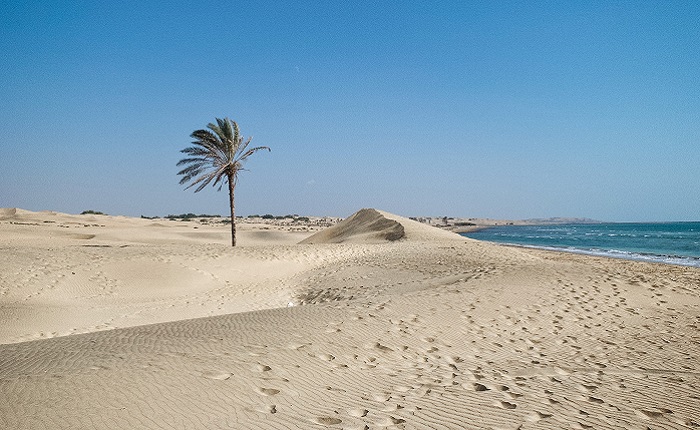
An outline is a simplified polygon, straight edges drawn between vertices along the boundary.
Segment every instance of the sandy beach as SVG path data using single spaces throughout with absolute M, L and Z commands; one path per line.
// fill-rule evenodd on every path
M 0 209 L 0 428 L 5 429 L 563 429 L 691 429 L 700 427 L 700 270 L 695 268 L 618 260 L 495 245 L 471 240 L 450 232 L 381 211 L 363 210 L 331 228 L 299 229 L 247 222 L 239 225 L 239 247 L 230 247 L 229 226 L 218 224 Z

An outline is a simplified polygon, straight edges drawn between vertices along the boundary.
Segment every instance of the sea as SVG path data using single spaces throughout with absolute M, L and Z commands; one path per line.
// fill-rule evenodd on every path
M 700 267 L 700 222 L 665 222 L 661 223 L 602 223 L 514 226 L 497 226 L 472 232 L 462 233 L 464 237 L 487 241 L 543 249 L 635 260 L 656 262 L 679 265 Z

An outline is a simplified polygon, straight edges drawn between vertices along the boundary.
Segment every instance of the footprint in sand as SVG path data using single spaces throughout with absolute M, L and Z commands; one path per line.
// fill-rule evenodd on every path
M 342 423 L 342 420 L 337 418 L 331 417 L 318 417 L 314 419 L 316 423 L 329 426 L 338 424 Z
M 373 346 L 373 348 L 382 352 L 392 352 L 393 350 L 392 348 L 388 347 L 377 342 Z
M 516 404 L 504 401 L 500 401 L 495 404 L 495 405 L 504 409 L 514 409 L 518 406 Z
M 388 416 L 388 417 L 380 419 L 376 424 L 380 426 L 391 426 L 401 424 L 406 422 L 406 420 L 399 418 L 394 417 L 392 416 Z
M 264 405 L 256 409 L 256 411 L 264 413 L 274 414 L 278 412 L 277 411 L 276 405 Z
M 382 408 L 381 411 L 386 412 L 392 412 L 404 409 L 404 406 L 400 404 L 396 403 L 398 404 L 390 404 Z
M 489 391 L 490 389 L 486 386 L 482 384 L 478 383 L 475 383 L 471 384 L 471 387 L 468 386 L 470 385 L 465 383 L 463 386 L 464 388 L 472 388 L 476 391 L 478 392 Z
M 641 417 L 645 419 L 657 419 L 662 417 L 664 413 L 660 412 L 645 410 L 635 410 L 635 413 Z
M 267 366 L 268 365 L 257 364 L 254 368 L 255 371 L 262 372 L 266 372 L 272 370 L 271 367 Z
M 335 360 L 336 357 L 330 354 L 321 354 L 317 355 L 317 357 L 325 361 L 330 361 Z
M 598 388 L 596 385 L 578 384 L 576 387 L 581 391 L 586 391 L 588 392 L 596 390 Z
M 232 373 L 224 372 L 205 372 L 203 375 L 207 378 L 217 380 L 227 380 L 233 375 Z
M 258 388 L 257 390 L 260 394 L 268 396 L 273 396 L 281 392 L 279 390 L 271 388 Z
M 391 397 L 391 393 L 378 393 L 370 395 L 362 396 L 361 398 L 368 401 L 371 400 L 378 402 L 384 402 L 388 401 Z
M 359 418 L 367 416 L 369 412 L 368 410 L 360 408 L 356 408 L 358 409 L 352 409 L 348 410 L 348 415 Z
M 548 414 L 537 411 L 535 411 L 527 416 L 524 418 L 528 421 L 533 422 L 541 421 L 540 420 L 549 418 L 553 416 L 552 414 Z

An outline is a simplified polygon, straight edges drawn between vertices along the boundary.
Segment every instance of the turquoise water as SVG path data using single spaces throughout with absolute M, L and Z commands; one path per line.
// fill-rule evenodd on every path
M 537 226 L 499 226 L 469 233 L 463 233 L 464 236 L 480 240 L 539 248 L 629 259 L 659 262 L 700 267 L 700 222 L 676 222 L 672 223 L 622 223 L 576 224 Z

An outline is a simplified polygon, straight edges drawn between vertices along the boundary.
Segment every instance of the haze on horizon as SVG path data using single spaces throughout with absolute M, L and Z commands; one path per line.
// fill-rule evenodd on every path
M 237 214 L 289 214 L 346 216 L 365 206 L 405 215 L 507 218 L 585 217 L 610 221 L 700 220 L 700 87 L 696 79 L 700 64 L 700 2 L 559 2 L 535 3 L 443 2 L 436 6 L 419 2 L 288 3 L 268 2 L 174 2 L 167 8 L 147 2 L 25 2 L 0 5 L 0 48 L 5 55 L 0 70 L 0 206 L 77 213 L 88 209 L 133 216 L 190 212 L 227 214 L 227 194 L 211 188 L 195 194 L 179 185 L 176 165 L 194 130 L 226 115 L 239 123 L 242 133 L 273 151 L 252 157 L 236 191 Z

